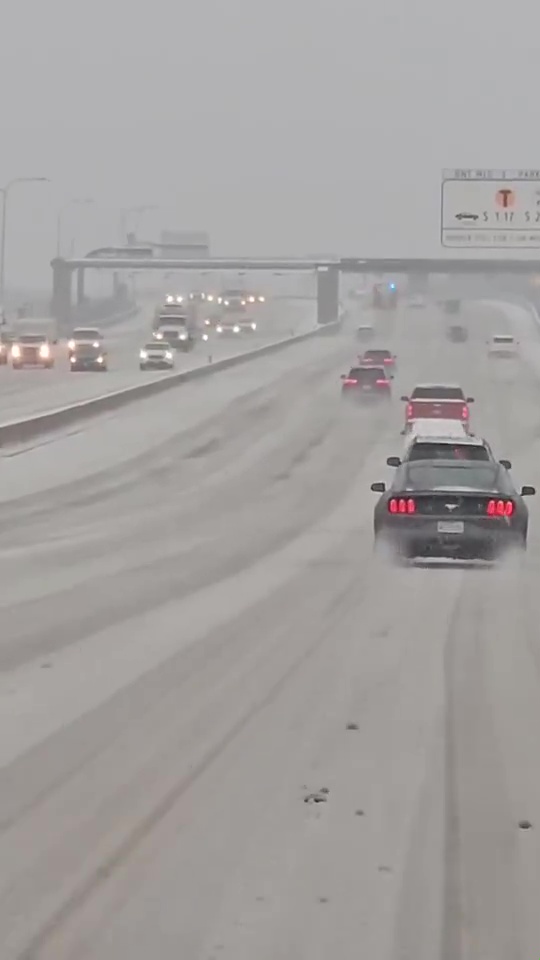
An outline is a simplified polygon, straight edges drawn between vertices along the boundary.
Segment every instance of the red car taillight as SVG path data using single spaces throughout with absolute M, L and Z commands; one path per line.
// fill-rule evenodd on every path
M 357 385 L 358 383 L 359 382 L 355 379 L 348 378 L 343 381 L 344 385 Z
M 394 363 L 394 359 L 390 357 L 391 358 L 384 358 L 383 363 L 386 364 L 390 364 L 390 365 Z
M 511 517 L 515 511 L 515 507 L 513 501 L 509 500 L 506 501 L 502 500 L 491 500 L 487 503 L 486 512 L 488 516 L 497 517 Z
M 413 417 L 413 405 L 414 404 L 410 403 L 407 405 L 406 416 L 407 420 L 411 420 Z
M 389 385 L 389 382 L 386 380 L 382 379 L 378 379 L 377 381 L 376 379 L 376 385 L 379 386 L 385 386 L 385 387 Z
M 414 499 L 410 498 L 393 498 L 389 500 L 388 507 L 388 511 L 392 514 L 398 514 L 402 515 L 405 514 L 410 515 L 416 513 L 416 504 Z
M 468 420 L 469 416 L 469 410 L 468 405 L 464 405 L 462 411 L 462 419 L 464 420 Z

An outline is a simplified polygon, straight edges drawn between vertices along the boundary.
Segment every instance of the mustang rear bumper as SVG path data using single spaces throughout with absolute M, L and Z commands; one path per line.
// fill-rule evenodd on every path
M 424 521 L 396 518 L 396 522 L 385 523 L 375 531 L 377 541 L 385 543 L 400 556 L 411 558 L 420 557 L 493 560 L 512 549 L 523 549 L 526 545 L 526 530 L 514 524 L 510 525 L 504 520 L 486 518 L 486 521 L 460 518 L 441 517 Z M 463 524 L 463 532 L 444 532 L 439 529 L 439 523 L 451 524 L 457 522 Z

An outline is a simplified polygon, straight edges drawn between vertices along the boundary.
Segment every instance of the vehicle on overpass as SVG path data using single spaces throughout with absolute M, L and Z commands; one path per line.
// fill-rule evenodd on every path
M 349 373 L 341 375 L 342 385 L 341 395 L 343 400 L 360 404 L 387 401 L 391 400 L 391 377 L 383 366 L 368 365 L 364 366 L 359 365 L 350 369 Z
M 143 346 L 139 352 L 139 367 L 141 371 L 153 369 L 161 370 L 168 369 L 174 369 L 175 363 L 175 358 L 173 346 L 168 342 L 164 340 L 159 341 L 154 339 Z
M 53 368 L 55 360 L 54 355 L 54 342 L 44 333 L 25 333 L 17 335 L 11 346 L 10 356 L 13 369 L 17 370 L 29 366 L 47 369 Z
M 536 494 L 534 486 L 524 486 L 517 492 L 506 467 L 490 461 L 479 462 L 450 460 L 408 462 L 400 465 L 389 488 L 384 482 L 373 483 L 370 490 L 381 494 L 374 511 L 374 527 L 375 547 L 382 547 L 401 559 L 438 558 L 493 561 L 513 550 L 525 550 L 527 545 L 528 511 L 523 498 Z
M 512 335 L 502 334 L 497 334 L 492 337 L 490 341 L 487 341 L 488 349 L 488 357 L 492 359 L 516 359 L 519 355 L 519 343 Z
M 468 426 L 470 418 L 470 406 L 474 401 L 474 397 L 466 397 L 461 387 L 453 384 L 420 384 L 414 388 L 410 396 L 401 396 L 402 401 L 406 404 L 405 411 L 405 424 L 404 433 L 409 431 L 413 422 L 420 419 L 452 419 L 460 421 Z
M 70 368 L 71 372 L 106 372 L 108 368 L 107 356 L 102 344 L 94 342 L 82 342 L 76 343 L 73 349 L 70 353 Z

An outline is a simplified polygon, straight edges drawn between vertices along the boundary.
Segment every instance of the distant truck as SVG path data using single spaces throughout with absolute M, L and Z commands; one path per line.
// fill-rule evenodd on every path
M 193 349 L 198 338 L 198 332 L 197 319 L 188 308 L 179 308 L 174 312 L 168 312 L 158 316 L 154 325 L 153 335 L 156 340 L 162 340 L 168 343 L 177 350 L 187 352 Z

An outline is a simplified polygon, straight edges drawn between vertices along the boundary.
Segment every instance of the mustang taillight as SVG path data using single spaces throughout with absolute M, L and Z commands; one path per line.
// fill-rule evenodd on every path
M 486 512 L 488 516 L 497 517 L 511 517 L 515 510 L 513 501 L 509 500 L 494 500 L 494 499 L 487 502 Z
M 469 417 L 469 410 L 468 405 L 464 405 L 462 411 L 462 419 L 466 421 Z
M 358 384 L 358 381 L 355 379 L 350 378 L 346 378 L 344 381 L 344 384 L 347 385 L 354 385 Z
M 391 514 L 410 515 L 416 513 L 416 504 L 414 498 L 393 498 L 389 500 L 388 509 Z
M 384 379 L 380 379 L 376 380 L 376 385 L 379 386 L 386 386 L 388 385 L 388 381 Z
M 408 420 L 409 420 L 413 418 L 413 405 L 414 404 L 410 403 L 407 405 L 407 409 L 406 416 Z

